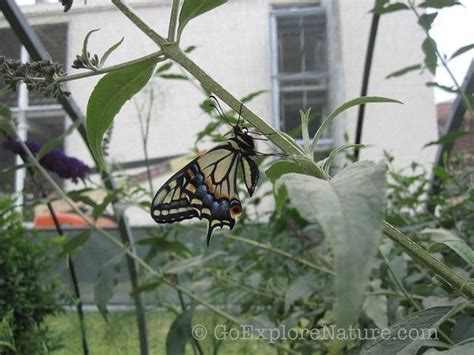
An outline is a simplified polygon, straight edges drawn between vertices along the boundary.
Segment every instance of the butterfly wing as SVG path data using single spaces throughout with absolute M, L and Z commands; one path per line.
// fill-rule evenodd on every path
M 220 145 L 194 160 L 178 172 L 164 184 L 156 194 L 151 207 L 151 215 L 157 223 L 170 223 L 191 218 L 207 219 L 209 223 L 208 228 L 207 242 L 209 243 L 213 230 L 218 227 L 232 229 L 236 218 L 242 211 L 241 204 L 237 192 L 237 168 L 241 159 L 241 153 L 230 144 Z
M 244 181 L 250 196 L 252 196 L 259 178 L 259 173 L 258 166 L 250 156 L 242 155 L 241 159 Z

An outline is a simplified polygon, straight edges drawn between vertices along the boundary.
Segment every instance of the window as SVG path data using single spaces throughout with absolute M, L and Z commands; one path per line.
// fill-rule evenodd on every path
M 63 133 L 65 122 L 64 118 L 65 114 L 61 107 L 54 99 L 44 98 L 35 93 L 29 93 L 24 86 L 20 84 L 15 94 L 10 91 L 0 97 L 0 102 L 9 106 L 19 125 L 19 132 L 23 139 L 30 139 L 42 144 Z M 35 31 L 46 48 L 51 58 L 65 66 L 66 62 L 67 34 L 67 23 L 34 26 Z M 24 62 L 29 61 L 29 55 L 10 28 L 0 28 L 0 56 L 16 59 L 20 59 Z M 24 168 L 15 172 L 0 175 L 1 192 L 24 191 L 27 197 L 32 190 L 29 178 L 25 174 Z M 15 162 L 15 158 L 10 153 L 2 149 L 3 138 L 0 138 L 0 171 L 10 166 Z M 0 81 L 0 88 L 5 85 Z M 21 161 L 17 159 L 17 163 L 21 165 Z
M 328 90 L 326 23 L 325 9 L 320 5 L 303 6 L 305 5 L 293 6 L 276 7 L 272 10 L 270 19 L 271 23 L 272 77 L 273 110 L 275 123 L 277 127 L 296 138 L 301 139 L 301 124 L 299 110 L 311 108 L 312 115 L 309 128 L 310 135 L 314 135 L 321 122 L 322 118 L 327 114 Z M 326 137 L 321 142 L 327 144 L 330 140 Z

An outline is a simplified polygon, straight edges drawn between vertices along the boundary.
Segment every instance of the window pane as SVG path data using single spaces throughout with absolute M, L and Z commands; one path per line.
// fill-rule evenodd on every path
M 34 26 L 35 31 L 43 44 L 52 60 L 58 62 L 63 65 L 63 68 L 66 72 L 66 59 L 67 37 L 67 23 L 62 23 L 60 24 L 50 24 Z M 29 98 L 29 106 L 36 105 L 55 104 L 57 100 L 49 98 L 45 98 L 36 93 L 30 93 Z
M 313 71 L 322 71 L 326 70 L 326 26 L 324 14 L 314 14 L 310 15 L 299 15 L 277 16 L 278 60 L 279 73 L 291 73 Z
M 320 126 L 323 115 L 325 114 L 326 96 L 326 92 L 310 91 L 296 91 L 292 92 L 280 92 L 280 118 L 281 128 L 286 132 L 295 138 L 302 139 L 301 128 L 301 121 L 299 111 L 300 109 L 305 110 L 311 107 L 311 115 L 309 127 L 310 136 L 314 135 L 318 127 Z
M 7 58 L 16 59 L 20 58 L 21 47 L 19 42 L 17 38 L 13 32 L 10 28 L 2 28 L 0 31 L 0 56 L 3 56 Z M 0 103 L 5 104 L 10 107 L 14 107 L 17 106 L 17 95 L 10 90 L 8 90 L 0 98 Z M 0 88 L 4 88 L 5 83 L 0 80 Z

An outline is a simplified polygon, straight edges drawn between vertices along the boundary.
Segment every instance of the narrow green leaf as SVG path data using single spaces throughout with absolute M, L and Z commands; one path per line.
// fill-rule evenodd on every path
M 160 74 L 159 77 L 166 79 L 174 79 L 183 80 L 187 80 L 189 79 L 186 75 L 180 74 Z
M 94 207 L 92 215 L 94 219 L 96 219 L 101 216 L 109 204 L 114 201 L 115 198 L 123 191 L 120 189 L 116 189 L 106 195 L 102 202 Z
M 132 296 L 135 296 L 139 294 L 144 292 L 148 292 L 152 291 L 158 287 L 161 283 L 157 281 L 155 282 L 153 282 L 141 285 L 133 290 L 131 293 Z
M 472 132 L 460 131 L 451 131 L 441 137 L 437 140 L 436 141 L 432 141 L 424 145 L 423 148 L 430 146 L 437 145 L 442 145 L 451 144 L 458 140 L 460 138 L 470 134 L 474 134 Z
M 122 39 L 113 45 L 104 53 L 99 62 L 99 67 L 103 67 L 103 66 L 110 55 L 123 43 L 124 39 L 124 37 L 122 37 Z
M 181 36 L 181 34 L 188 22 L 194 18 L 203 14 L 227 2 L 227 0 L 184 0 L 180 13 L 179 17 L 178 36 L 178 40 Z
M 173 65 L 174 63 L 170 61 L 170 62 L 164 64 L 158 67 L 155 75 L 157 75 L 164 72 L 168 71 Z
M 474 252 L 464 241 L 456 240 L 446 240 L 448 241 L 439 242 L 434 244 L 430 246 L 429 251 L 432 252 L 439 251 L 444 245 L 452 250 L 464 260 L 469 266 L 474 267 Z
M 303 143 L 305 154 L 310 154 L 311 146 L 311 144 L 309 134 L 309 124 L 311 107 L 306 112 L 299 110 L 301 122 L 301 127 L 302 133 Z
M 334 308 L 337 328 L 347 328 L 355 321 L 363 301 L 364 292 L 368 282 L 376 248 L 382 233 L 382 225 L 385 194 L 385 166 L 382 162 L 376 165 L 370 162 L 362 161 L 351 165 L 339 172 L 334 178 L 329 181 L 294 173 L 283 175 L 276 183 L 277 188 L 283 183 L 288 191 L 291 205 L 297 208 L 301 215 L 309 222 L 318 223 L 326 236 L 330 241 L 334 250 L 336 275 L 335 282 L 336 298 Z
M 264 93 L 268 92 L 268 90 L 260 90 L 251 93 L 240 99 L 241 102 L 244 103 L 248 102 L 255 98 L 255 97 L 259 96 Z
M 194 307 L 177 316 L 171 325 L 167 335 L 166 342 L 166 355 L 185 355 L 185 349 L 187 342 L 192 339 L 192 319 L 194 311 Z
M 91 231 L 89 229 L 88 231 L 84 231 L 70 238 L 67 238 L 62 250 L 60 254 L 59 255 L 60 258 L 65 256 L 66 255 L 71 254 L 83 245 L 90 239 L 91 235 Z
M 86 128 L 88 140 L 92 153 L 102 170 L 106 170 L 106 164 L 103 156 L 102 143 L 103 136 L 112 123 L 115 117 L 125 103 L 144 87 L 149 80 L 153 72 L 154 66 L 154 58 L 149 61 L 142 62 L 115 72 L 108 73 L 98 82 L 89 99 L 87 110 Z
M 424 61 L 425 65 L 432 74 L 435 75 L 436 71 L 437 63 L 437 57 L 436 53 L 437 47 L 436 43 L 431 37 L 427 37 L 423 42 L 422 45 L 422 49 L 425 55 Z
M 385 77 L 388 79 L 394 77 L 398 77 L 403 75 L 409 72 L 421 69 L 422 68 L 421 64 L 417 64 L 409 66 L 406 67 L 391 73 Z
M 11 111 L 9 107 L 3 104 L 0 104 L 0 117 L 7 119 L 11 119 Z
M 474 49 L 474 43 L 462 47 L 457 50 L 453 53 L 449 59 L 450 60 L 454 59 L 454 58 L 463 54 L 466 52 L 470 51 L 470 50 Z
M 456 6 L 462 4 L 457 0 L 426 0 L 418 5 L 419 7 L 424 8 L 432 8 L 441 9 L 447 7 Z
M 316 276 L 312 273 L 308 273 L 297 278 L 288 288 L 285 293 L 285 310 L 289 310 L 295 301 L 302 299 L 307 299 L 315 292 L 316 288 L 315 286 L 317 282 Z
M 29 164 L 18 164 L 20 165 L 16 165 L 10 166 L 1 170 L 0 171 L 0 176 L 1 176 L 13 173 L 14 172 L 17 170 L 29 167 L 31 165 Z
M 183 50 L 186 54 L 187 52 L 187 54 L 192 52 L 193 51 L 198 47 L 194 45 L 191 45 L 189 46 Z
M 436 82 L 431 81 L 426 83 L 426 86 L 431 87 L 436 87 L 440 89 L 449 93 L 458 93 L 459 91 L 453 86 L 448 86 L 442 85 Z
M 421 15 L 418 20 L 418 24 L 422 27 L 427 31 L 429 31 L 431 28 L 433 22 L 437 16 L 439 14 L 436 12 L 432 12 L 434 13 L 426 13 Z
M 222 251 L 218 251 L 205 256 L 201 255 L 182 260 L 177 261 L 173 261 L 168 265 L 165 266 L 164 269 L 166 273 L 180 273 L 190 269 L 190 268 L 194 268 L 199 267 L 203 265 L 210 260 L 219 256 L 225 255 L 226 253 Z
M 446 169 L 440 166 L 435 166 L 433 169 L 433 171 L 434 175 L 441 179 L 442 181 L 446 181 L 450 179 L 450 176 Z
M 379 336 L 375 339 L 368 342 L 362 347 L 361 355 L 382 354 L 394 354 L 405 353 L 404 350 L 412 343 L 416 340 L 407 336 L 402 338 L 399 335 L 400 330 L 404 329 L 407 331 L 417 329 L 420 334 L 424 331 L 437 328 L 445 319 L 449 317 L 450 311 L 453 307 L 435 307 L 414 313 L 408 318 L 394 324 L 389 328 L 390 334 L 384 333 L 384 336 Z M 417 352 L 405 352 L 412 354 Z M 427 339 L 429 334 L 426 334 Z
M 404 10 L 408 10 L 409 8 L 406 4 L 399 2 L 391 3 L 387 4 L 387 1 L 383 0 L 381 1 L 377 1 L 375 7 L 370 11 L 372 12 L 379 15 L 396 12 L 399 11 Z
M 87 65 L 90 67 L 93 67 L 89 60 L 88 51 L 88 42 L 91 35 L 95 32 L 97 32 L 101 30 L 99 29 L 94 29 L 90 31 L 89 31 L 86 36 L 83 43 L 82 54 L 83 58 L 87 61 Z
M 120 270 L 120 263 L 122 260 L 124 255 L 125 254 L 121 253 L 116 255 L 107 261 L 102 267 L 99 272 L 98 280 L 96 282 L 94 288 L 94 294 L 95 302 L 101 314 L 107 322 L 107 304 L 113 296 L 115 287 L 118 283 L 119 274 Z
M 50 140 L 44 145 L 43 145 L 38 153 L 37 152 L 36 158 L 39 160 L 43 157 L 49 152 L 53 149 L 61 145 L 66 137 L 73 133 L 73 131 L 83 122 L 79 121 L 75 121 L 72 125 L 70 125 L 64 133 L 59 136 L 54 138 Z
M 393 99 L 383 97 L 371 96 L 366 96 L 364 97 L 359 97 L 346 102 L 337 108 L 328 116 L 327 116 L 318 129 L 313 139 L 312 146 L 312 151 L 316 150 L 317 143 L 322 135 L 324 130 L 326 129 L 339 114 L 351 107 L 363 104 L 372 103 L 396 103 L 403 104 L 400 101 Z
M 352 148 L 359 148 L 359 149 L 368 147 L 366 146 L 368 145 L 358 144 L 347 144 L 340 146 L 332 150 L 328 157 L 325 160 L 323 165 L 323 169 L 327 174 L 333 163 L 336 156 L 345 150 Z

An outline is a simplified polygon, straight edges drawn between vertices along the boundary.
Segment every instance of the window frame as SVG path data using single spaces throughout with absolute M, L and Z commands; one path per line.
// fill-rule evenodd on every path
M 272 122 L 274 127 L 281 129 L 280 104 L 280 93 L 285 92 L 298 92 L 308 89 L 312 91 L 323 91 L 329 94 L 329 74 L 327 69 L 325 72 L 319 72 L 311 71 L 295 73 L 280 73 L 279 68 L 278 45 L 278 38 L 277 19 L 280 17 L 285 17 L 307 15 L 326 15 L 327 11 L 326 7 L 320 3 L 314 4 L 286 4 L 282 6 L 275 5 L 270 12 L 270 38 L 271 80 L 272 102 Z M 300 79 L 314 79 L 323 81 L 326 85 L 309 85 L 281 88 L 281 81 L 290 80 L 297 80 Z M 320 139 L 317 146 L 317 150 L 325 150 L 333 145 L 333 138 L 326 132 Z M 328 49 L 327 32 L 326 30 L 326 53 L 329 53 Z M 296 139 L 297 142 L 301 143 L 303 139 Z M 323 116 L 327 115 L 327 112 L 323 112 Z M 327 103 L 329 106 L 329 99 Z

